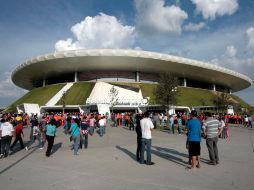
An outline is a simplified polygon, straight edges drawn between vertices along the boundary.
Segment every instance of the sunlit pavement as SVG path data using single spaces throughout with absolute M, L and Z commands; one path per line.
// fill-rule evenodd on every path
M 167 132 L 156 130 L 153 133 L 152 148 L 152 160 L 156 164 L 152 166 L 142 165 L 137 162 L 135 157 L 136 147 L 136 133 L 125 128 L 120 127 L 116 128 L 107 127 L 105 136 L 101 137 L 96 133 L 92 136 L 89 136 L 89 142 L 88 149 L 79 150 L 78 156 L 74 156 L 68 136 L 64 135 L 62 128 L 58 129 L 57 138 L 56 136 L 52 156 L 48 158 L 45 155 L 45 148 L 42 150 L 31 147 L 28 151 L 22 150 L 15 153 L 6 158 L 0 160 L 0 188 L 6 190 L 14 190 L 18 189 L 33 190 L 47 189 L 72 190 L 98 189 L 102 190 L 123 189 L 142 189 L 149 190 L 170 189 L 174 190 L 189 189 L 201 190 L 208 189 L 244 189 L 252 190 L 254 186 L 254 130 L 245 128 L 231 127 L 229 140 L 220 139 L 218 143 L 220 160 L 220 164 L 215 166 L 208 165 L 208 154 L 204 139 L 203 139 L 201 152 L 202 162 L 201 168 L 195 171 L 188 171 L 188 160 L 187 151 L 185 147 L 186 139 L 186 135 L 170 134 Z M 25 130 L 25 141 L 28 141 L 28 127 Z M 15 148 L 19 149 L 18 142 Z

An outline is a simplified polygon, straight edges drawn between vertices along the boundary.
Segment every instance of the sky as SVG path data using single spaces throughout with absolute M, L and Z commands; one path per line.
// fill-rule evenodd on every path
M 254 0 L 248 0 L 35 0 L 0 0 L 0 107 L 8 106 L 28 91 L 15 86 L 11 80 L 11 73 L 18 65 L 33 57 L 59 51 L 90 48 L 114 48 L 137 49 L 175 55 L 206 62 L 231 69 L 248 76 L 254 81 Z M 254 106 L 254 85 L 235 94 Z

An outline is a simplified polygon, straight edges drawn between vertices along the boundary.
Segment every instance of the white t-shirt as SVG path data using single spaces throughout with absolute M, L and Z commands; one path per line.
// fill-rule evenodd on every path
M 2 122 L 0 129 L 2 132 L 2 137 L 6 136 L 9 135 L 7 136 L 12 136 L 13 134 L 11 133 L 15 130 L 14 129 L 12 124 L 8 122 L 4 122 L 3 124 Z
M 225 123 L 222 119 L 220 122 L 221 124 L 221 128 L 224 128 L 225 127 Z
M 151 133 L 151 129 L 155 128 L 154 127 L 154 126 L 150 118 L 143 118 L 140 122 L 142 133 L 142 138 L 149 139 L 151 139 L 152 138 Z
M 38 127 L 39 126 L 34 126 L 33 129 L 33 136 L 39 135 L 40 131 Z
M 99 122 L 99 126 L 106 126 L 106 120 L 104 119 L 100 119 Z

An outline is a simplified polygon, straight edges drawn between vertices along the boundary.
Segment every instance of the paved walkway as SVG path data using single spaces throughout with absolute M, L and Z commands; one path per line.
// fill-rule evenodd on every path
M 231 127 L 229 140 L 220 139 L 218 144 L 219 148 L 220 164 L 215 166 L 211 166 L 205 163 L 208 161 L 208 151 L 203 140 L 201 152 L 202 162 L 201 169 L 194 171 L 187 170 L 187 152 L 185 148 L 186 135 L 171 134 L 157 130 L 153 132 L 152 153 L 152 161 L 157 164 L 151 166 L 141 165 L 135 161 L 136 139 L 136 133 L 123 128 L 107 128 L 107 134 L 102 138 L 95 134 L 89 137 L 89 148 L 80 150 L 78 156 L 74 156 L 70 148 L 71 144 L 68 137 L 64 135 L 62 129 L 58 129 L 58 133 L 55 142 L 53 155 L 49 158 L 45 158 L 45 149 L 41 150 L 36 148 L 32 148 L 28 151 L 24 150 L 19 151 L 7 158 L 0 160 L 0 188 L 6 190 L 16 190 L 20 189 L 33 190 L 52 190 L 80 190 L 90 189 L 110 190 L 133 189 L 158 190 L 165 189 L 178 190 L 191 189 L 195 190 L 216 189 L 222 190 L 225 189 L 231 190 L 235 189 L 252 190 L 254 186 L 254 130 L 243 128 Z M 28 137 L 28 129 L 26 129 L 26 137 Z

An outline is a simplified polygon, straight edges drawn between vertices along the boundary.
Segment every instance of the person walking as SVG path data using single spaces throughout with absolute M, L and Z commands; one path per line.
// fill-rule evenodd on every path
M 197 111 L 193 110 L 192 112 L 191 110 L 191 117 L 192 117 L 188 122 L 186 128 L 187 138 L 189 153 L 190 158 L 191 156 L 191 169 L 201 168 L 200 167 L 200 152 L 201 146 L 200 148 L 201 136 L 201 125 L 200 121 L 197 117 Z
M 82 149 L 82 145 L 84 145 L 84 148 L 87 149 L 88 145 L 88 136 L 89 126 L 86 114 L 85 117 L 84 115 L 81 121 L 81 132 L 80 145 L 80 149 Z
M 92 136 L 94 132 L 95 125 L 96 121 L 94 117 L 94 114 L 91 114 L 91 116 L 89 120 L 89 134 Z
M 177 118 L 178 128 L 177 126 L 178 132 L 178 134 L 181 135 L 182 133 L 182 119 L 180 115 L 178 115 Z
M 73 122 L 74 121 L 72 124 L 70 129 L 72 137 L 73 143 L 74 155 L 78 155 L 78 151 L 80 140 L 80 136 L 81 132 L 79 126 L 79 119 L 77 118 L 73 118 Z
M 20 145 L 20 149 L 24 149 L 25 148 L 24 145 L 23 141 L 22 136 L 24 137 L 23 128 L 23 122 L 24 121 L 20 120 L 16 122 L 18 123 L 17 124 L 15 128 L 15 132 L 16 136 L 15 134 L 15 139 L 11 146 L 10 147 L 11 151 L 15 145 L 19 140 Z
M 206 119 L 204 122 L 202 127 L 204 135 L 206 138 L 206 144 L 208 149 L 210 161 L 209 164 L 214 165 L 219 164 L 219 158 L 217 145 L 218 139 L 219 134 L 220 136 L 221 130 L 221 122 L 218 120 L 212 117 L 212 115 L 209 111 L 205 113 Z
M 219 117 L 219 120 L 221 124 L 221 131 L 220 138 L 226 139 L 226 133 L 227 127 L 224 121 L 224 118 L 221 114 Z
M 154 128 L 154 126 L 150 118 L 149 119 L 149 114 L 150 113 L 146 112 L 144 113 L 144 117 L 140 122 L 142 134 L 142 141 L 141 152 L 141 156 L 140 163 L 143 164 L 145 163 L 144 159 L 144 155 L 145 149 L 146 147 L 146 153 L 147 157 L 146 164 L 148 165 L 152 165 L 156 164 L 153 162 L 151 162 L 151 149 L 152 139 L 151 132 Z
M 134 126 L 135 120 L 135 116 L 132 112 L 129 117 L 129 130 L 133 130 L 133 132 L 135 127 Z
M 105 131 L 106 124 L 106 120 L 104 116 L 102 116 L 99 121 L 99 133 L 101 137 L 105 134 L 106 130 Z
M 252 123 L 253 120 L 251 115 L 249 115 L 248 120 L 248 127 L 253 128 Z
M 46 117 L 44 116 L 42 116 L 42 118 L 39 123 L 39 128 L 41 136 L 42 145 L 42 149 L 44 146 L 46 141 L 46 137 L 45 132 L 46 131 L 45 128 L 47 124 Z
M 169 123 L 170 125 L 169 132 L 169 134 L 171 130 L 172 134 L 174 134 L 174 116 L 172 115 L 170 115 Z
M 40 147 L 40 149 L 43 149 L 41 138 L 41 132 L 40 132 L 38 120 L 35 120 L 34 123 L 32 137 L 32 141 L 30 141 L 30 142 L 25 148 L 27 151 L 31 145 L 37 140 L 38 142 L 38 147 Z
M 46 152 L 46 156 L 49 157 L 51 153 L 52 148 L 54 143 L 55 133 L 56 135 L 56 129 L 57 123 L 55 119 L 53 118 L 52 118 L 49 123 L 50 124 L 46 125 L 46 139 L 48 143 L 47 149 Z
M 8 117 L 6 120 L 2 119 L 1 122 L 0 130 L 1 140 L 1 153 L 0 158 L 7 157 L 9 155 L 9 151 L 12 138 L 15 135 L 14 128 L 10 121 L 11 121 L 11 117 Z

